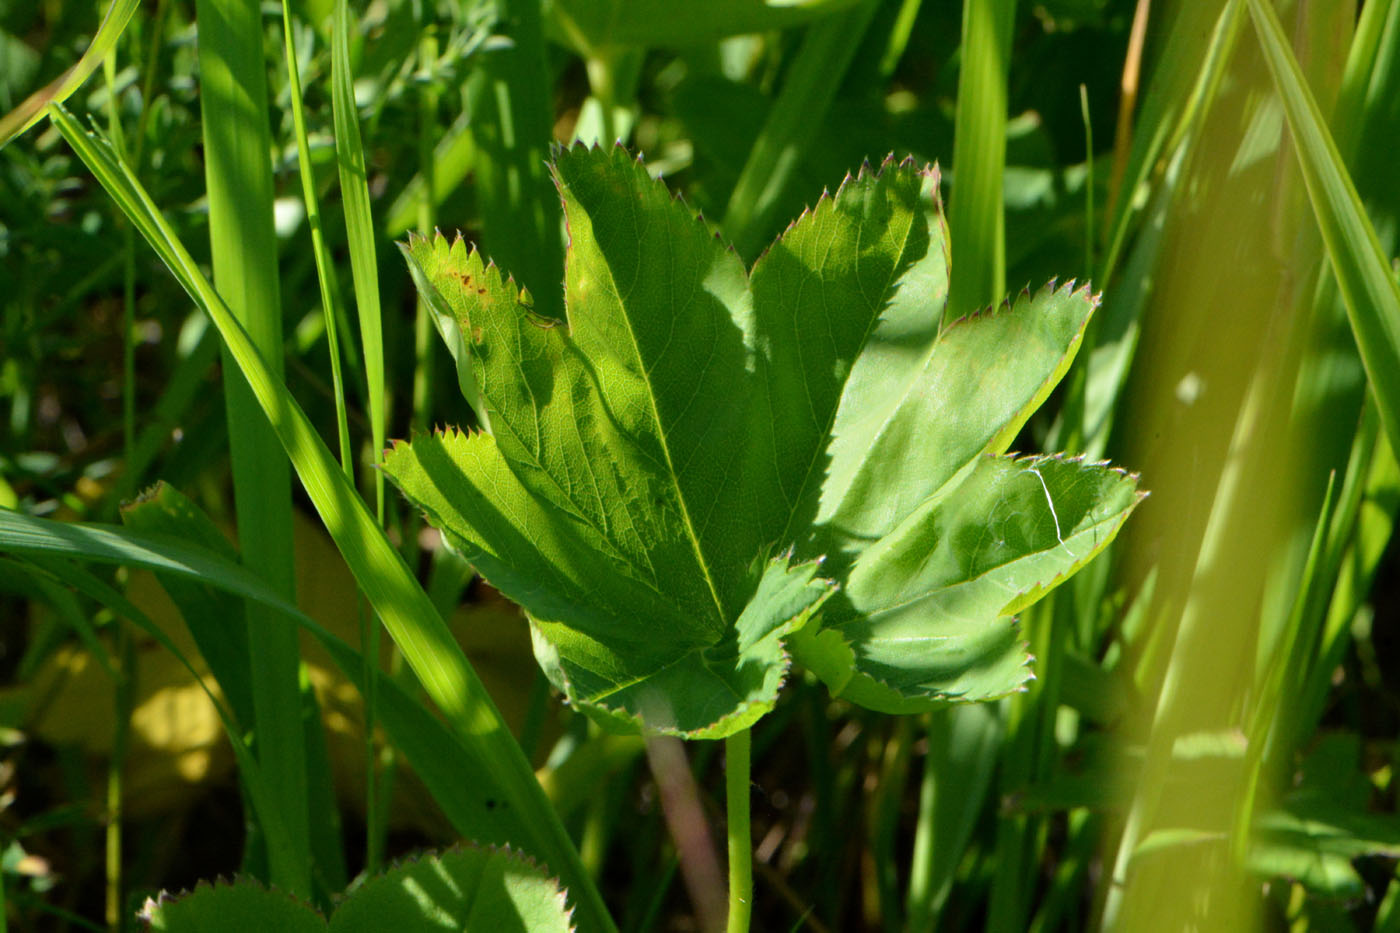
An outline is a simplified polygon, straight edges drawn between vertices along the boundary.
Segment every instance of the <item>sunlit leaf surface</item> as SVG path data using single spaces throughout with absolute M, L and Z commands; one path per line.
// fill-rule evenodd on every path
M 947 697 L 977 699 L 1007 694 L 1025 681 L 1027 657 L 1008 616 L 1106 545 L 1137 500 L 1134 479 L 1104 466 L 1068 460 L 999 458 L 1069 365 L 1095 302 L 1086 289 L 1051 288 L 939 329 L 948 287 L 948 246 L 933 172 L 888 162 L 880 172 L 863 171 L 806 213 L 747 271 L 734 253 L 622 149 L 560 152 L 555 167 L 570 237 L 565 283 L 567 320 L 563 325 L 535 316 L 530 298 L 462 242 L 415 240 L 405 249 L 416 279 L 455 354 L 465 391 L 488 431 L 434 435 L 399 444 L 385 459 L 389 475 L 488 579 L 527 609 L 543 669 L 571 700 L 607 720 L 695 737 L 722 737 L 751 724 L 772 706 L 789 664 L 785 642 L 827 607 L 798 641 L 801 657 L 836 690 L 879 708 L 906 709 Z

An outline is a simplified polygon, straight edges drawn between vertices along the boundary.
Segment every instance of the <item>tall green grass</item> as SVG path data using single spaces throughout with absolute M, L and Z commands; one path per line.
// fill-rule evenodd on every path
M 73 206 L 110 237 L 117 212 L 142 239 L 110 264 L 32 285 L 67 294 L 5 309 L 5 340 L 29 349 L 117 294 L 139 333 L 153 306 L 190 301 L 209 319 L 146 375 L 149 347 L 131 340 L 117 365 L 128 374 L 110 487 L 94 453 L 61 451 L 39 416 L 47 356 L 29 370 L 20 350 L 7 352 L 8 431 L 0 451 L 5 594 L 57 622 L 38 643 L 82 645 L 122 694 L 132 663 L 104 620 L 120 617 L 163 639 L 161 626 L 92 563 L 152 568 L 208 615 L 189 610 L 256 826 L 244 868 L 323 902 L 347 882 L 319 717 L 300 682 L 298 630 L 314 631 L 457 834 L 524 846 L 566 881 L 581 929 L 659 930 L 692 907 L 678 884 L 686 869 L 651 800 L 639 742 L 598 734 L 548 708 L 537 676 L 527 758 L 443 618 L 466 584 L 461 566 L 440 549 L 419 558 L 419 523 L 397 513 L 374 465 L 388 437 L 469 418 L 425 318 L 406 323 L 413 301 L 391 240 L 409 228 L 461 227 L 530 289 L 538 311 L 559 317 L 564 235 L 545 160 L 556 140 L 629 138 L 746 258 L 862 158 L 896 152 L 944 162 L 953 252 L 951 315 L 980 309 L 1031 279 L 1091 271 L 1103 301 L 1057 413 L 1029 425 L 1026 447 L 1045 438 L 1140 470 L 1151 497 L 1106 557 L 1021 619 L 1038 674 L 1030 690 L 989 707 L 951 707 L 896 723 L 834 704 L 798 674 L 777 711 L 731 749 L 727 784 L 709 747 L 690 749 L 701 813 L 733 800 L 725 836 L 732 866 L 752 851 L 753 889 L 735 874 L 730 927 L 832 929 L 1336 928 L 1341 922 L 1400 929 L 1400 884 L 1374 861 L 1351 889 L 1351 853 L 1400 853 L 1387 771 L 1372 761 L 1308 758 L 1338 736 L 1390 758 L 1394 739 L 1361 713 L 1393 692 L 1393 662 L 1368 620 L 1394 593 L 1372 594 L 1400 505 L 1400 298 L 1393 269 L 1400 204 L 1386 156 L 1400 137 L 1400 3 L 1032 3 L 905 0 L 715 6 L 750 35 L 646 1 L 283 6 L 280 64 L 264 68 L 276 24 L 247 3 L 169 1 L 157 13 L 113 3 L 86 59 L 44 61 L 69 72 L 0 122 L 0 141 L 52 118 L 5 148 L 4 224 L 29 224 L 19 178 L 47 195 L 65 232 Z M 383 622 L 408 666 L 402 678 L 381 673 L 373 636 L 355 648 L 332 638 L 295 605 L 289 466 L 361 586 L 372 628 Z M 209 369 L 221 346 L 240 567 L 210 521 L 165 505 L 163 532 L 42 521 L 34 515 L 101 518 L 151 480 L 170 474 L 206 510 L 218 502 L 223 468 L 181 460 L 181 450 L 223 450 L 218 428 L 200 426 Z M 121 926 L 134 873 L 132 829 L 108 837 L 104 923 Z M 378 861 L 390 818 L 389 777 L 368 766 L 366 865 Z M 88 107 L 84 79 L 113 51 L 102 112 L 109 145 L 52 102 Z M 67 909 L 8 868 L 0 876 L 9 921 Z M 1311 811 L 1295 791 L 1318 777 L 1373 790 L 1351 809 Z M 278 198 L 302 203 L 302 224 L 274 232 Z M 200 160 L 163 148 L 160 134 L 201 141 Z M 126 793 L 116 768 L 104 809 L 118 815 Z M 1279 828 L 1305 816 L 1333 835 Z M 353 296 L 359 337 L 339 325 Z M 220 626 L 237 622 L 247 634 L 220 643 Z M 109 202 L 80 191 L 96 177 Z

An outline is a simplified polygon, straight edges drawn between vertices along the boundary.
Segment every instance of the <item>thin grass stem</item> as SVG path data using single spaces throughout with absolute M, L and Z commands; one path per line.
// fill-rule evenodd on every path
M 354 481 L 353 456 L 350 443 L 341 358 L 336 293 L 331 281 L 335 273 L 335 267 L 325 242 L 323 225 L 319 202 L 316 192 L 314 171 L 310 161 L 310 149 L 304 110 L 302 90 L 294 42 L 290 6 L 283 0 L 282 11 L 285 50 L 293 125 L 297 147 L 298 166 L 324 316 L 328 354 L 330 360 L 340 460 L 348 480 Z
M 745 729 L 725 738 L 725 767 L 729 878 L 727 933 L 748 933 L 751 919 L 753 890 L 750 794 L 751 770 L 751 729 Z

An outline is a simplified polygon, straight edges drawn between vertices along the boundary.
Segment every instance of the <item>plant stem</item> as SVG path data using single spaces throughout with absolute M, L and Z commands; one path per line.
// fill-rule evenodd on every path
M 750 809 L 751 731 L 747 729 L 725 738 L 726 764 L 726 804 L 728 820 L 728 836 L 729 888 L 727 933 L 745 933 L 749 930 L 753 889 Z

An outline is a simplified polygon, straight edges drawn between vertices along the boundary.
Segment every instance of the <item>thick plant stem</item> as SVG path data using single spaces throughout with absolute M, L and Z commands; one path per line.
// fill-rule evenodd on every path
M 752 851 L 750 815 L 751 733 L 747 728 L 725 739 L 726 764 L 726 804 L 728 820 L 728 865 L 729 885 L 727 933 L 747 933 L 750 927 L 753 886 L 752 877 Z

